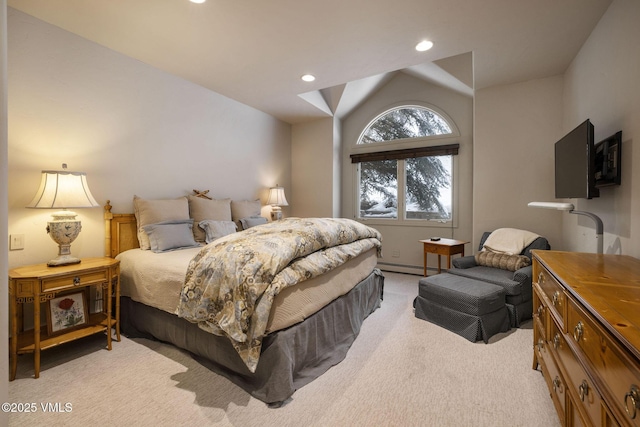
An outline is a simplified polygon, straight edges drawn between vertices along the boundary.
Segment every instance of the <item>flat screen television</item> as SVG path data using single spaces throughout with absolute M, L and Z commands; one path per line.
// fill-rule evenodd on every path
M 621 184 L 621 157 L 622 131 L 618 131 L 617 133 L 595 144 L 595 184 L 598 188 Z
M 599 191 L 595 184 L 595 163 L 594 128 L 591 122 L 587 119 L 555 144 L 555 198 L 581 198 L 590 199 L 599 196 Z

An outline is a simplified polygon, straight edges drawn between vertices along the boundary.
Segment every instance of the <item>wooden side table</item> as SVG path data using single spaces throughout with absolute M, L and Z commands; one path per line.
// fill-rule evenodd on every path
M 427 253 L 438 254 L 438 274 L 441 274 L 441 255 L 447 255 L 447 268 L 451 269 L 451 256 L 455 254 L 460 254 L 464 257 L 464 245 L 470 242 L 451 239 L 442 238 L 438 241 L 429 239 L 419 241 L 424 245 L 424 276 L 427 277 Z
M 116 327 L 116 340 L 120 342 L 119 301 L 120 292 L 119 273 L 119 261 L 111 258 L 85 258 L 78 264 L 52 267 L 42 264 L 21 267 L 9 270 L 9 297 L 11 328 L 10 351 L 10 382 L 15 379 L 17 368 L 17 354 L 34 353 L 34 377 L 38 379 L 40 370 L 40 352 L 45 349 L 97 333 L 106 332 L 107 348 L 111 351 L 111 328 Z M 102 309 L 95 313 L 88 311 L 89 301 L 86 295 L 91 286 L 100 286 L 103 296 Z M 33 303 L 34 330 L 22 331 L 22 305 L 26 303 Z M 47 302 L 47 326 L 41 328 L 41 311 L 40 304 Z M 115 297 L 115 319 L 112 318 L 112 296 Z M 54 322 L 58 315 L 62 316 L 60 323 Z

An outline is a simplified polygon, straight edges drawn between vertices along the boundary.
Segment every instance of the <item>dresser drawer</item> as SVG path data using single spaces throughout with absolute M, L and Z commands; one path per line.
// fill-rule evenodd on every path
M 551 312 L 560 322 L 562 327 L 564 323 L 566 300 L 563 288 L 551 274 L 545 269 L 541 268 L 537 270 L 536 274 L 537 283 L 542 291 L 551 302 L 552 305 L 549 308 Z
M 547 383 L 548 388 L 555 407 L 561 421 L 561 425 L 564 425 L 564 417 L 566 405 L 566 385 L 564 380 L 548 347 L 546 341 L 539 353 L 542 362 L 541 365 L 544 377 Z
M 582 410 L 587 416 L 591 425 L 597 426 L 601 425 L 602 414 L 601 397 L 593 382 L 581 365 L 566 341 L 564 336 L 554 324 L 550 333 L 552 345 L 555 352 L 567 375 L 565 379 L 567 385 L 573 392 L 576 407 L 581 406 Z
M 587 316 L 582 308 L 575 302 L 571 300 L 568 307 L 567 326 L 570 338 L 578 345 L 605 385 L 603 392 L 608 391 L 612 399 L 609 404 L 615 412 L 624 415 L 625 421 L 635 426 L 640 426 L 640 409 L 635 409 L 633 405 L 634 400 L 639 403 L 640 395 L 640 367 L 604 330 Z
M 94 271 L 76 274 L 72 274 L 65 276 L 54 277 L 42 280 L 42 292 L 57 290 L 67 288 L 72 288 L 76 286 L 86 286 L 104 283 L 108 280 L 108 270 L 97 270 L 99 271 Z
M 538 326 L 543 334 L 543 336 L 546 340 L 547 334 L 547 309 L 543 302 L 542 298 L 540 297 L 539 293 L 542 292 L 536 285 L 534 285 L 533 300 L 533 311 L 534 325 Z

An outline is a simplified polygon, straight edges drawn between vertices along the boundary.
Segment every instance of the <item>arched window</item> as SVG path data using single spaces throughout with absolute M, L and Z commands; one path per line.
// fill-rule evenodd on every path
M 433 145 L 440 138 L 453 136 L 453 126 L 444 116 L 426 107 L 405 105 L 385 111 L 367 125 L 357 142 L 358 145 L 384 143 L 378 151 L 368 150 L 351 154 L 352 163 L 357 163 L 358 177 L 358 219 L 381 219 L 399 221 L 429 220 L 444 223 L 452 221 L 453 197 L 453 156 L 458 153 L 459 144 Z M 394 149 L 409 144 L 412 148 Z
M 400 106 L 387 111 L 377 117 L 367 126 L 359 139 L 358 144 L 365 144 L 411 138 L 417 138 L 438 135 L 447 135 L 452 133 L 451 127 L 445 119 L 440 115 L 432 110 L 425 107 L 417 106 Z

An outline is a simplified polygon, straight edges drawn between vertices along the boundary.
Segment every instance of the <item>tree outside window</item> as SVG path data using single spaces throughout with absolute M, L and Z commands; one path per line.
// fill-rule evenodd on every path
M 364 161 L 359 164 L 359 217 L 365 219 L 377 218 L 398 219 L 399 208 L 403 213 L 402 219 L 411 220 L 435 220 L 445 222 L 452 221 L 452 155 L 427 155 L 404 158 L 387 158 L 380 160 Z M 451 128 L 445 119 L 433 111 L 423 107 L 411 106 L 404 106 L 389 111 L 379 116 L 365 129 L 358 143 L 363 144 L 419 138 L 430 136 L 451 134 Z

